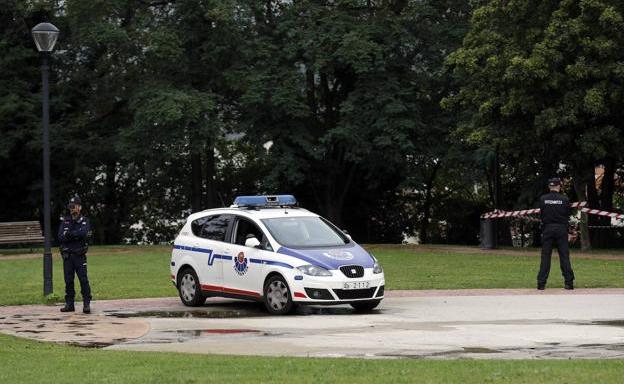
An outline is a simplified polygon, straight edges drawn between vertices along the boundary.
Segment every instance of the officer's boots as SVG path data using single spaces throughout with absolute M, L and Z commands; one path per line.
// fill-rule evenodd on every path
M 83 305 L 83 313 L 88 314 L 92 313 L 91 312 L 90 306 L 90 302 L 86 301 L 85 301 Z
M 60 309 L 61 312 L 74 312 L 75 310 L 75 308 L 73 304 L 66 303 L 65 306 Z

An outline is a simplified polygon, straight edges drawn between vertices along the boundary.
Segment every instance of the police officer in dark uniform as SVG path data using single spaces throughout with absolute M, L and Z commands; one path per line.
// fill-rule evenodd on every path
M 537 278 L 537 290 L 544 290 L 550 272 L 552 248 L 555 243 L 559 254 L 560 266 L 565 282 L 565 289 L 572 290 L 573 288 L 574 274 L 571 265 L 569 255 L 568 234 L 569 218 L 571 214 L 571 206 L 568 198 L 561 194 L 561 180 L 558 178 L 553 178 L 549 180 L 549 186 L 550 192 L 540 197 L 540 212 L 542 224 L 542 245 L 540 269 Z
M 78 276 L 81 288 L 81 292 L 83 299 L 83 313 L 90 313 L 91 290 L 87 274 L 87 264 L 86 255 L 88 247 L 87 242 L 87 236 L 90 230 L 89 220 L 81 215 L 81 202 L 80 197 L 76 196 L 71 198 L 67 207 L 70 211 L 70 215 L 63 218 L 59 227 L 58 238 L 60 245 L 60 250 L 63 260 L 65 287 L 66 287 L 65 306 L 61 308 L 61 312 L 71 312 L 75 311 L 74 304 L 75 295 L 74 282 L 74 273 Z

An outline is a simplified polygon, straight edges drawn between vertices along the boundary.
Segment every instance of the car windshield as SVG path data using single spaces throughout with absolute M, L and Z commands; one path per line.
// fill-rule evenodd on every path
M 278 218 L 263 219 L 262 221 L 265 225 L 271 234 L 281 245 L 292 248 L 305 247 L 333 247 L 348 244 L 350 239 L 340 233 L 330 224 L 320 217 L 282 217 Z

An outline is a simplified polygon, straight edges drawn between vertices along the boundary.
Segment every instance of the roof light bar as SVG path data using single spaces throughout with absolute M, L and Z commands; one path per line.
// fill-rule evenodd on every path
M 283 206 L 297 206 L 297 201 L 293 195 L 266 195 L 264 196 L 240 196 L 236 197 L 234 201 L 233 206 L 242 207 L 260 207 Z

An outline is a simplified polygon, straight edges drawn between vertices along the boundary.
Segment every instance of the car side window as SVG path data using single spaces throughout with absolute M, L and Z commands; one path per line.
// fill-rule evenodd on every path
M 236 231 L 234 239 L 234 243 L 240 245 L 245 245 L 247 238 L 251 236 L 256 237 L 260 241 L 262 249 L 268 250 L 272 251 L 272 248 L 268 241 L 268 239 L 261 229 L 255 224 L 249 220 L 244 218 L 239 217 L 237 222 Z
M 213 216 L 208 216 L 197 219 L 192 222 L 191 227 L 193 234 L 199 237 L 212 240 L 221 241 L 225 241 L 226 235 L 232 216 L 230 215 L 215 215 Z

